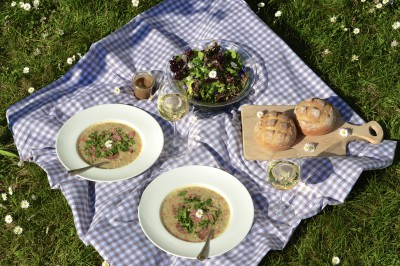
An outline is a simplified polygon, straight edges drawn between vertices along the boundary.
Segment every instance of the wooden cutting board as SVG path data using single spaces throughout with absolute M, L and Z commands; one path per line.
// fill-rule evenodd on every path
M 275 111 L 286 112 L 291 118 L 295 120 L 294 110 L 295 106 L 279 106 L 250 105 L 241 107 L 242 131 L 244 155 L 245 159 L 250 160 L 267 160 L 285 158 L 308 157 L 318 157 L 341 156 L 346 155 L 346 149 L 348 141 L 357 140 L 362 140 L 367 141 L 373 144 L 377 144 L 381 142 L 383 138 L 383 131 L 381 127 L 375 120 L 362 125 L 353 125 L 343 121 L 337 112 L 337 120 L 333 131 L 327 134 L 320 136 L 305 136 L 298 130 L 297 138 L 293 148 L 286 151 L 273 152 L 257 141 L 254 136 L 254 128 L 259 119 L 256 115 L 258 111 Z M 304 151 L 303 146 L 307 143 L 314 143 L 316 147 L 315 151 L 311 153 Z M 345 138 L 339 134 L 339 128 L 347 128 L 351 134 Z

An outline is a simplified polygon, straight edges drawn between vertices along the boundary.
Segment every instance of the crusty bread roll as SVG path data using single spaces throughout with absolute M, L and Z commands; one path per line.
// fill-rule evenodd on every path
M 335 125 L 336 117 L 335 111 L 333 106 L 327 101 L 323 99 L 317 98 L 312 98 L 301 102 L 296 106 L 294 110 L 299 127 L 301 131 L 304 135 L 314 136 L 327 134 L 332 131 Z
M 286 150 L 291 147 L 294 143 L 296 139 L 297 134 L 297 130 L 294 121 L 286 114 L 281 112 L 273 111 L 264 113 L 264 114 L 256 125 L 254 131 L 255 137 L 257 141 L 258 141 L 266 147 L 271 150 L 276 151 Z

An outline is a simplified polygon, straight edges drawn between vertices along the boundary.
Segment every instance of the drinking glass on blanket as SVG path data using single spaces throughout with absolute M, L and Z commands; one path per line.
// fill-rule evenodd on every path
M 283 201 L 283 195 L 284 191 L 290 190 L 296 186 L 300 179 L 302 158 L 298 158 L 298 153 L 294 148 L 289 148 L 286 150 L 290 150 L 290 154 L 294 154 L 293 158 L 281 159 L 274 159 L 279 152 L 273 152 L 266 168 L 267 180 L 278 192 L 279 194 L 278 198 L 270 196 L 263 210 L 264 217 L 280 225 L 290 225 L 295 216 L 295 212 L 293 207 L 290 202 Z
M 158 93 L 158 108 L 159 112 L 164 119 L 173 123 L 173 138 L 171 144 L 166 147 L 166 152 L 173 154 L 177 154 L 179 151 L 179 147 L 184 145 L 182 138 L 178 135 L 176 127 L 176 122 L 178 121 L 188 113 L 189 109 L 189 104 L 188 97 L 185 90 L 177 85 L 173 83 L 165 82 L 159 90 Z

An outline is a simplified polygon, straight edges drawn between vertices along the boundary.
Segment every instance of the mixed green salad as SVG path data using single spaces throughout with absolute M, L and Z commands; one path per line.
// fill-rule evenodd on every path
M 183 83 L 187 91 L 189 98 L 197 101 L 211 103 L 226 102 L 238 96 L 244 89 L 249 78 L 249 74 L 245 70 L 244 64 L 240 54 L 232 49 L 223 49 L 216 41 L 213 44 L 202 50 L 192 49 L 173 57 L 170 61 L 170 67 L 175 79 Z

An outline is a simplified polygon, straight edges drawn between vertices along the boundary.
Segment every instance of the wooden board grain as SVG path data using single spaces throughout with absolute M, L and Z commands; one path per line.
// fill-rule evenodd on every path
M 346 149 L 348 141 L 357 140 L 362 140 L 367 141 L 373 144 L 377 144 L 381 142 L 383 138 L 383 131 L 381 127 L 377 122 L 373 121 L 363 125 L 352 125 L 342 120 L 338 113 L 335 126 L 332 132 L 321 136 L 304 136 L 298 129 L 298 135 L 295 143 L 291 149 L 285 151 L 273 152 L 257 141 L 254 136 L 254 129 L 259 119 L 256 115 L 258 111 L 275 111 L 286 112 L 291 118 L 295 119 L 294 110 L 294 106 L 277 106 L 255 105 L 241 106 L 242 132 L 244 157 L 248 160 L 267 160 L 283 158 L 308 157 L 318 157 L 341 156 L 346 155 Z M 303 147 L 307 143 L 314 143 L 316 147 L 315 151 L 311 153 L 304 151 Z M 352 134 L 345 138 L 339 134 L 340 128 L 347 128 Z

